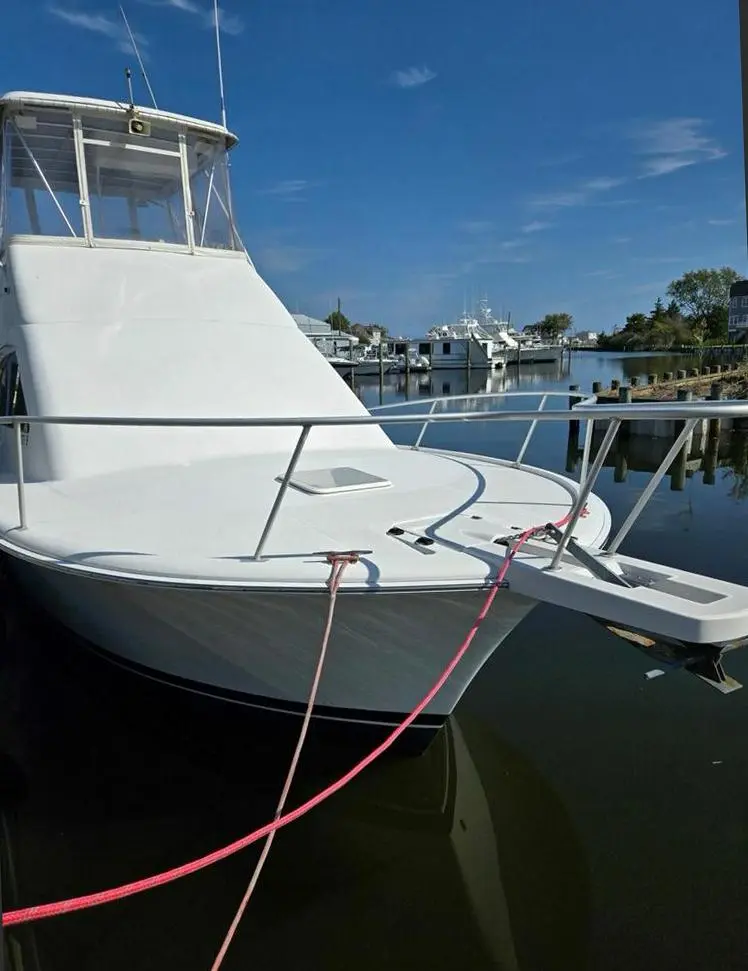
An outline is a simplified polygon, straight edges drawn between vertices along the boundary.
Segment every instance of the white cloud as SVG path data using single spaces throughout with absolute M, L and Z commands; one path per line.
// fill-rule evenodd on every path
M 584 276 L 592 278 L 613 279 L 620 277 L 620 274 L 610 269 L 597 269 L 585 273 Z
M 403 88 L 411 88 L 421 86 L 436 78 L 437 74 L 433 71 L 425 66 L 421 67 L 411 67 L 404 69 L 394 71 L 391 77 L 392 82 L 398 87 Z
M 135 54 L 123 21 L 101 14 L 88 13 L 51 5 L 47 7 L 49 13 L 71 26 L 110 38 L 121 51 L 128 54 Z M 148 45 L 147 38 L 133 30 L 133 36 L 142 56 L 145 56 L 144 48 Z
M 582 189 L 588 192 L 603 192 L 619 186 L 627 180 L 623 178 L 603 177 L 599 177 L 587 181 L 582 185 Z
M 735 219 L 725 218 L 723 219 L 715 218 L 708 220 L 708 224 L 712 226 L 726 226 L 734 224 L 736 220 Z
M 513 252 L 514 247 L 502 243 L 497 246 L 491 246 L 477 253 L 474 257 L 463 264 L 462 273 L 469 273 L 476 265 L 508 263 L 515 264 L 527 263 L 531 262 L 530 256 L 523 254 L 518 254 Z
M 521 232 L 526 234 L 538 232 L 551 228 L 554 224 L 550 222 L 535 220 L 526 224 L 521 227 Z
M 584 192 L 577 190 L 572 191 L 561 191 L 543 194 L 538 196 L 531 200 L 531 205 L 537 208 L 553 209 L 558 208 L 568 208 L 582 205 L 586 200 L 586 196 Z
M 257 190 L 258 194 L 277 197 L 283 201 L 300 201 L 303 197 L 304 191 L 314 184 L 306 180 L 298 179 L 291 180 L 283 180 L 272 186 L 266 188 Z
M 627 137 L 635 143 L 637 153 L 644 157 L 640 178 L 656 177 L 669 174 L 685 167 L 722 158 L 727 154 L 717 142 L 703 133 L 706 120 L 698 118 L 680 117 L 653 122 L 635 123 L 628 128 Z
M 617 236 L 612 238 L 612 242 L 616 244 L 626 244 L 631 242 L 631 237 L 627 236 Z
M 686 257 L 671 255 L 665 255 L 663 256 L 641 257 L 636 257 L 634 261 L 652 265 L 667 264 L 681 264 L 686 265 L 690 264 L 697 265 L 703 260 L 703 256 L 691 257 Z
M 200 22 L 202 27 L 213 29 L 215 25 L 213 4 L 205 0 L 205 2 L 198 2 L 198 0 L 139 0 L 148 5 L 172 8 L 193 16 Z M 218 10 L 218 19 L 221 30 L 228 34 L 237 35 L 243 31 L 244 25 L 239 16 L 226 14 L 225 10 L 219 5 Z
M 597 199 L 597 197 L 625 183 L 627 179 L 607 176 L 601 176 L 583 181 L 573 188 L 565 190 L 543 194 L 534 198 L 530 204 L 536 208 L 549 210 L 575 207 L 591 204 L 601 204 Z

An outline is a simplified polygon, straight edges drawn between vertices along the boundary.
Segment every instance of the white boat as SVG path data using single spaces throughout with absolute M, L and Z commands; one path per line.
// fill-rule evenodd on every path
M 432 369 L 428 356 L 419 354 L 411 347 L 407 355 L 403 354 L 397 355 L 393 368 L 394 372 L 401 373 L 409 372 L 425 373 Z
M 496 319 L 486 299 L 481 299 L 476 313 L 473 317 L 465 310 L 454 324 L 433 327 L 428 333 L 429 339 L 463 339 L 470 338 L 484 345 L 489 341 L 494 368 L 502 368 L 510 364 L 552 363 L 562 361 L 564 348 L 559 344 L 551 344 L 540 340 L 536 337 L 517 332 L 510 324 L 508 320 Z
M 388 373 L 394 369 L 397 362 L 395 358 L 387 354 L 383 354 L 380 362 L 378 345 L 367 345 L 361 355 L 357 357 L 356 376 L 368 376 Z
M 607 507 L 591 490 L 617 427 L 619 412 L 599 405 L 596 416 L 614 419 L 583 483 L 523 463 L 524 449 L 511 461 L 423 448 L 397 447 L 384 430 L 412 415 L 371 414 L 330 368 L 256 271 L 238 236 L 231 213 L 226 154 L 237 139 L 221 126 L 171 113 L 93 99 L 14 92 L 1 99 L 3 152 L 0 257 L 0 399 L 7 422 L 0 435 L 0 546 L 17 576 L 53 615 L 103 652 L 140 672 L 197 690 L 282 711 L 299 711 L 305 705 L 327 610 L 331 552 L 358 551 L 341 589 L 328 662 L 318 697 L 317 717 L 390 726 L 411 710 L 436 679 L 470 627 L 518 532 L 570 516 L 562 540 L 551 531 L 526 543 L 513 559 L 509 581 L 450 680 L 415 724 L 424 740 L 442 724 L 484 662 L 538 601 L 548 601 L 661 637 L 702 645 L 733 643 L 748 635 L 748 588 L 603 551 L 612 524 Z M 542 420 L 568 420 L 568 414 L 517 410 L 515 418 Z M 708 414 L 745 414 L 748 405 L 711 403 Z M 448 420 L 449 402 L 432 403 L 432 421 Z M 674 417 L 653 404 L 631 413 Z
M 323 354 L 324 360 L 337 371 L 346 372 L 354 371 L 358 374 L 361 371 L 358 359 L 332 354 Z
M 498 365 L 495 355 L 494 343 L 491 338 L 485 338 L 475 333 L 464 333 L 459 328 L 446 326 L 442 328 L 433 328 L 426 337 L 419 340 L 419 357 L 423 357 L 429 362 L 432 369 L 492 369 Z

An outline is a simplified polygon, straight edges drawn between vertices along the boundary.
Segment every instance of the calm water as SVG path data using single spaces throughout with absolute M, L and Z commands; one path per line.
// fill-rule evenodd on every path
M 505 643 L 471 687 L 451 724 L 424 757 L 379 763 L 338 796 L 279 835 L 225 969 L 517 969 L 528 971 L 744 969 L 748 960 L 745 925 L 748 902 L 748 689 L 725 697 L 681 671 L 647 682 L 648 658 L 583 617 L 540 605 Z M 236 838 L 271 817 L 298 727 L 151 684 L 101 661 L 6 590 L 6 636 L 0 650 L 0 789 L 4 905 L 32 904 L 115 885 L 179 863 Z M 39 971 L 208 969 L 257 857 L 253 849 L 199 874 L 118 904 L 45 922 L 14 933 L 15 967 Z M 698 457 L 689 461 L 683 481 L 665 480 L 625 549 L 634 554 L 748 584 L 744 442 L 724 440 L 705 471 Z M 369 404 L 438 395 L 508 389 L 554 389 L 679 367 L 671 357 L 578 354 L 562 366 L 483 376 L 444 372 L 418 376 L 360 380 L 355 390 Z M 619 522 L 645 481 L 654 456 L 645 449 L 616 458 L 597 488 Z M 360 749 L 314 737 L 290 802 L 299 802 L 349 766 Z M 500 453 L 519 444 L 523 430 L 494 425 L 430 429 L 429 443 Z M 526 459 L 562 471 L 578 460 L 562 426 L 542 426 Z M 728 657 L 728 672 L 748 684 L 747 650 Z

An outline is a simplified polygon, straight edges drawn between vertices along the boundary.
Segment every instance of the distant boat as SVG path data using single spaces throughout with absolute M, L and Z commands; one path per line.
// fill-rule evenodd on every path
M 479 303 L 476 316 L 470 316 L 465 310 L 454 324 L 433 327 L 428 333 L 429 338 L 443 339 L 449 337 L 456 339 L 471 338 L 482 343 L 491 340 L 491 354 L 495 367 L 503 367 L 509 364 L 523 364 L 553 362 L 561 361 L 564 348 L 560 345 L 548 344 L 528 335 L 521 334 L 512 328 L 508 321 L 495 318 L 486 300 L 482 299 Z
M 381 359 L 379 355 L 379 346 L 374 344 L 366 345 L 362 353 L 354 358 L 357 362 L 357 367 L 355 372 L 357 376 L 367 376 L 383 374 L 392 371 L 395 367 L 397 363 L 397 359 L 391 355 L 383 353 Z

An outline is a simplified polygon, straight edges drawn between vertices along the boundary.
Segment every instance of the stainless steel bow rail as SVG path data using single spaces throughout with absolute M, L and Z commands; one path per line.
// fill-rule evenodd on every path
M 672 463 L 700 420 L 748 418 L 748 401 L 659 402 L 644 404 L 597 404 L 595 396 L 584 398 L 579 404 L 569 407 L 569 392 L 520 391 L 453 396 L 386 405 L 371 409 L 375 414 L 348 416 L 317 416 L 246 418 L 150 418 L 115 416 L 15 416 L 0 423 L 13 428 L 15 447 L 19 529 L 28 528 L 23 456 L 25 435 L 30 425 L 53 425 L 164 428 L 268 428 L 297 427 L 300 432 L 254 553 L 254 559 L 260 561 L 312 427 L 418 424 L 422 426 L 412 447 L 420 450 L 428 425 L 452 422 L 529 422 L 529 427 L 515 459 L 504 462 L 516 467 L 520 466 L 539 422 L 585 421 L 585 429 L 579 487 L 567 524 L 558 542 L 550 568 L 557 568 L 621 425 L 634 420 L 673 420 L 685 423 L 673 444 L 608 547 L 607 552 L 614 553 L 637 520 Z M 541 399 L 535 410 L 491 410 L 490 404 L 521 397 Z M 594 422 L 603 420 L 610 422 L 594 460 L 590 466 L 590 457 Z M 428 405 L 427 415 L 397 414 L 380 414 L 385 411 Z M 554 398 L 565 399 L 566 407 L 546 410 L 547 401 Z M 457 402 L 469 404 L 472 410 L 445 411 Z

